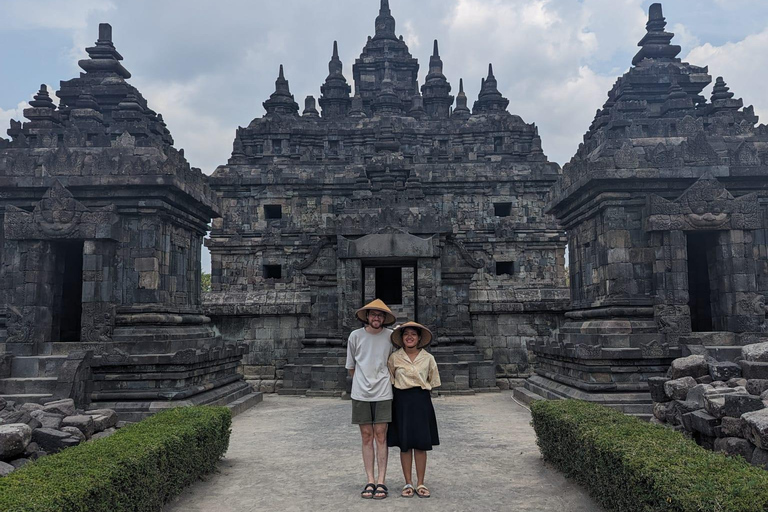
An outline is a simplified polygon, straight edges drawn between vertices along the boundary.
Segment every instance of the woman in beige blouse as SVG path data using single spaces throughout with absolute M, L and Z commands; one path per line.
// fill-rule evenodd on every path
M 432 333 L 425 327 L 415 322 L 408 322 L 396 328 L 391 336 L 392 343 L 400 349 L 389 355 L 388 366 L 394 389 L 392 422 L 388 430 L 388 447 L 397 446 L 401 449 L 400 458 L 406 484 L 401 493 L 402 497 L 412 497 L 416 495 L 422 498 L 430 498 L 430 490 L 424 485 L 427 457 L 427 452 L 439 443 L 436 418 L 430 395 L 432 389 L 441 385 L 437 366 L 434 357 L 423 349 L 432 341 Z M 414 490 L 412 479 L 412 465 L 415 458 L 417 486 Z

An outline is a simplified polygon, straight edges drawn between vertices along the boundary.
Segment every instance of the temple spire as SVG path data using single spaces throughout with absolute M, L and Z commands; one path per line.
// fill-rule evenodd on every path
M 422 91 L 424 106 L 428 115 L 433 118 L 447 118 L 450 112 L 450 108 L 453 103 L 454 98 L 450 95 L 451 87 L 443 73 L 443 63 L 439 54 L 438 41 L 434 39 L 433 54 L 430 59 L 429 68 L 429 72 L 422 87 Z
M 464 91 L 463 84 L 463 79 L 460 79 L 459 92 L 456 98 L 456 107 L 453 112 L 453 116 L 462 119 L 466 119 L 470 117 L 471 113 L 467 105 L 468 101 L 467 97 Z
M 392 79 L 392 68 L 388 60 L 385 65 L 384 79 L 381 83 L 381 90 L 379 94 L 375 99 L 372 105 L 373 112 L 376 114 L 403 114 L 403 105 L 401 99 L 395 92 L 394 87 L 394 83 Z
M 487 78 L 482 81 L 482 86 L 478 98 L 473 107 L 473 113 L 496 111 L 505 111 L 509 103 L 508 99 L 504 98 L 497 88 L 497 81 L 493 73 L 493 69 L 492 64 L 489 64 Z
M 647 33 L 638 44 L 641 48 L 632 61 L 632 65 L 637 65 L 644 59 L 673 60 L 682 51 L 680 46 L 670 44 L 674 34 L 665 31 L 666 23 L 662 10 L 662 5 L 659 3 L 653 3 L 649 9 L 649 17 L 646 25 Z
M 397 39 L 395 32 L 396 23 L 394 18 L 391 13 L 388 0 L 381 0 L 380 10 L 375 22 L 375 35 L 373 39 Z
M 329 74 L 325 82 L 321 87 L 321 96 L 318 101 L 321 108 L 324 118 L 333 118 L 344 117 L 349 111 L 351 104 L 350 94 L 351 88 L 343 74 L 343 65 L 339 57 L 338 50 L 338 44 L 334 40 L 332 56 L 329 65 Z
M 111 75 L 117 75 L 125 79 L 130 78 L 131 74 L 124 68 L 120 62 L 123 58 L 117 51 L 112 41 L 112 28 L 110 24 L 102 22 L 99 26 L 99 34 L 95 46 L 86 48 L 89 58 L 81 60 L 77 64 L 88 73 Z
M 295 101 L 293 96 L 290 92 L 289 83 L 285 78 L 283 66 L 281 63 L 279 70 L 279 75 L 275 83 L 275 91 L 263 105 L 268 115 L 271 114 L 277 114 L 298 115 L 299 106 Z

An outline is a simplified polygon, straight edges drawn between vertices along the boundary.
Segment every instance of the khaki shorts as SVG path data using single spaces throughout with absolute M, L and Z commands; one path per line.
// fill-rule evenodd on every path
M 392 399 L 374 402 L 359 401 L 352 399 L 352 424 L 365 424 L 388 423 L 392 422 Z

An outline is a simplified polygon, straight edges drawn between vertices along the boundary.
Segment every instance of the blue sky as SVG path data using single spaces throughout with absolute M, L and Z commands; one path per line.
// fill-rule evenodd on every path
M 209 174 L 229 157 L 235 129 L 264 114 L 261 104 L 273 90 L 279 64 L 283 63 L 292 91 L 301 106 L 306 95 L 319 96 L 334 40 L 338 40 L 345 75 L 351 83 L 351 66 L 372 31 L 380 0 L 282 0 L 220 0 L 214 3 L 195 0 L 0 0 L 0 128 L 5 132 L 10 118 L 20 119 L 24 105 L 44 82 L 57 90 L 59 82 L 78 75 L 77 60 L 85 56 L 84 48 L 96 40 L 98 22 L 112 23 L 114 44 L 125 58 L 124 65 L 133 75 L 130 81 L 147 97 L 151 108 L 163 114 L 179 148 L 184 148 L 190 163 Z M 425 76 L 433 39 L 438 38 L 446 75 L 456 91 L 461 77 L 471 104 L 491 61 L 501 90 L 510 100 L 509 110 L 538 125 L 546 154 L 561 165 L 574 153 L 597 108 L 601 106 L 613 81 L 628 68 L 643 34 L 649 0 L 389 0 L 399 33 L 403 35 Z M 663 3 L 668 31 L 676 32 L 674 43 L 682 46 L 681 58 L 696 65 L 709 65 L 712 77 L 723 75 L 734 94 L 755 107 L 757 115 L 768 116 L 768 100 L 763 85 L 768 79 L 768 0 L 673 0 Z

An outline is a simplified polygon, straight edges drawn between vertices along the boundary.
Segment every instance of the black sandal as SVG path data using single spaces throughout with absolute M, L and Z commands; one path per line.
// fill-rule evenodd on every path
M 377 486 L 373 483 L 368 483 L 364 488 L 364 489 L 361 493 L 361 498 L 366 499 L 372 499 L 374 496 Z
M 375 493 L 374 491 L 373 499 L 379 500 L 387 498 L 388 494 L 388 488 L 383 484 L 377 484 L 375 488 Z M 383 494 L 383 496 L 377 497 L 376 494 Z

